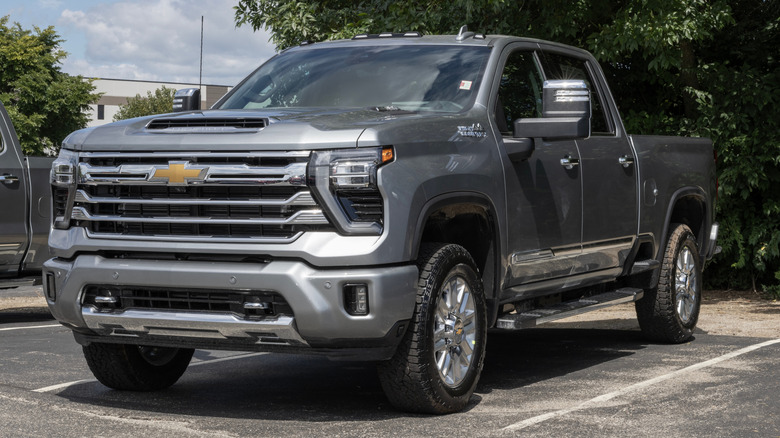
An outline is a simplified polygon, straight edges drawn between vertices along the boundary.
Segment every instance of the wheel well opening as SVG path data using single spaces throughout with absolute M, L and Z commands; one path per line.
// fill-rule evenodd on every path
M 486 271 L 492 272 L 491 264 L 489 260 L 493 253 L 494 230 L 489 212 L 483 206 L 472 204 L 456 204 L 441 208 L 433 212 L 427 219 L 422 236 L 421 242 L 434 242 L 451 243 L 461 245 L 471 254 L 482 276 L 485 277 Z
M 702 200 L 693 196 L 687 196 L 676 201 L 675 205 L 670 218 L 669 224 L 673 224 L 678 223 L 687 225 L 695 235 L 698 243 L 701 247 L 702 241 L 702 235 L 701 231 L 704 229 L 705 215 L 705 208 Z

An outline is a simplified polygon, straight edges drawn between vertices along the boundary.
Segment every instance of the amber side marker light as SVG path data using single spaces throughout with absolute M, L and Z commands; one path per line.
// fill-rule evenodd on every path
M 384 164 L 389 162 L 393 160 L 394 158 L 394 152 L 392 147 L 385 147 L 382 149 L 381 156 L 381 163 Z

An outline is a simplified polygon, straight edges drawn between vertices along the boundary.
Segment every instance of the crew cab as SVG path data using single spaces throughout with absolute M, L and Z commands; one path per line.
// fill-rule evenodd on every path
M 375 360 L 388 399 L 399 409 L 442 414 L 462 410 L 472 395 L 483 366 L 489 330 L 517 330 L 608 305 L 635 301 L 641 329 L 653 341 L 678 343 L 691 340 L 701 306 L 702 262 L 716 253 L 717 225 L 713 218 L 716 184 L 712 142 L 708 139 L 628 135 L 599 64 L 586 50 L 534 39 L 477 34 L 464 28 L 457 36 L 423 36 L 418 33 L 363 35 L 347 40 L 301 45 L 272 57 L 207 111 L 179 103 L 184 111 L 124 121 L 72 133 L 65 141 L 51 177 L 55 204 L 49 243 L 54 255 L 44 266 L 44 288 L 52 314 L 74 333 L 96 378 L 113 389 L 156 390 L 175 384 L 197 348 L 318 354 L 341 360 Z

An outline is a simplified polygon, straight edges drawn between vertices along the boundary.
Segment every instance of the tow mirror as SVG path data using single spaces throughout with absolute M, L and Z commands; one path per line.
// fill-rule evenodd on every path
M 524 118 L 514 121 L 515 138 L 572 139 L 589 137 L 591 130 L 591 108 L 590 93 L 585 82 L 581 80 L 550 80 L 543 83 L 543 109 L 541 118 Z
M 173 112 L 192 111 L 200 110 L 200 90 L 197 88 L 189 88 L 176 91 L 173 101 Z

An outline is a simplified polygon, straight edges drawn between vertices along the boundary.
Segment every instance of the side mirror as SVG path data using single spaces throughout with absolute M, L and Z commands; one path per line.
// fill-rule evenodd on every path
M 173 101 L 173 112 L 192 111 L 200 110 L 200 90 L 197 88 L 189 88 L 176 91 Z
M 590 93 L 585 82 L 581 80 L 550 80 L 543 83 L 543 109 L 541 118 L 527 118 L 519 119 L 514 122 L 515 137 L 520 138 L 570 139 L 590 137 L 591 129 L 591 108 Z

